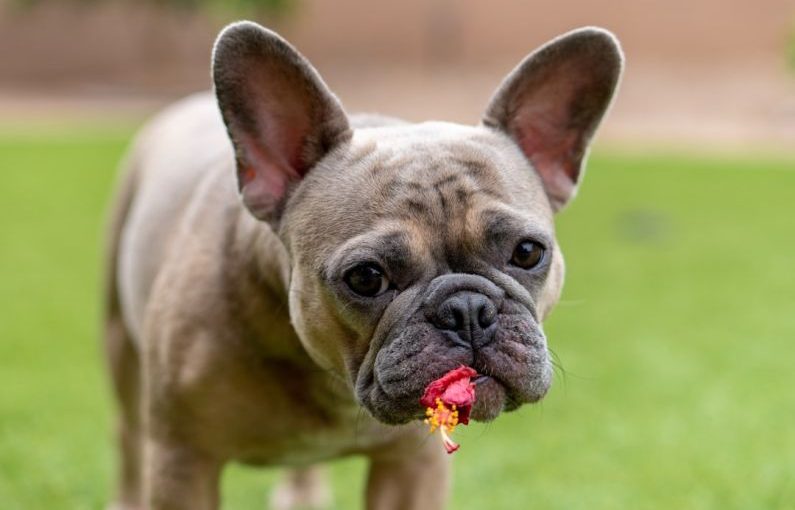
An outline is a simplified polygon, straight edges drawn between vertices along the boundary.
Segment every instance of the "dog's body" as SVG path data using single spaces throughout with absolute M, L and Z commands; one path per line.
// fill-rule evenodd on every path
M 107 326 L 109 360 L 122 410 L 120 433 L 122 460 L 120 506 L 131 507 L 209 509 L 218 505 L 218 476 L 228 460 L 297 468 L 273 499 L 276 506 L 321 505 L 324 498 L 313 463 L 344 455 L 363 454 L 371 460 L 367 499 L 369 509 L 438 508 L 443 505 L 448 474 L 445 452 L 421 427 L 419 397 L 426 384 L 453 367 L 468 364 L 482 374 L 472 418 L 488 421 L 504 410 L 542 398 L 550 383 L 549 361 L 540 322 L 559 298 L 564 266 L 554 238 L 553 213 L 572 196 L 588 141 L 608 105 L 621 68 L 620 53 L 611 36 L 595 28 L 573 33 L 549 45 L 514 71 L 494 97 L 481 126 L 469 127 L 443 123 L 410 124 L 376 117 L 349 119 L 308 63 L 278 36 L 249 23 L 230 26 L 219 39 L 213 59 L 217 101 L 207 94 L 191 97 L 158 116 L 139 136 L 132 151 L 113 224 Z M 565 81 L 579 59 L 605 68 Z

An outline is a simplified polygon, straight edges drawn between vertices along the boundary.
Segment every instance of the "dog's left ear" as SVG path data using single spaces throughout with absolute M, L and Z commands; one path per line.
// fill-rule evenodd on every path
M 574 195 L 581 176 L 584 158 L 589 142 L 611 101 L 623 68 L 623 55 L 617 40 L 610 32 L 597 28 L 589 27 L 575 30 L 556 38 L 529 55 L 507 76 L 490 101 L 483 119 L 485 125 L 502 130 L 515 140 L 541 178 L 553 210 L 559 211 Z

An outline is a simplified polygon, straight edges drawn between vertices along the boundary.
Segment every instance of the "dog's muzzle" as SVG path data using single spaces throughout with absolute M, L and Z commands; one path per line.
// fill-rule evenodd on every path
M 449 274 L 437 277 L 430 284 L 428 294 L 423 304 L 426 318 L 453 343 L 476 350 L 485 346 L 493 340 L 497 327 L 497 317 L 504 298 L 504 291 L 485 278 L 469 274 Z

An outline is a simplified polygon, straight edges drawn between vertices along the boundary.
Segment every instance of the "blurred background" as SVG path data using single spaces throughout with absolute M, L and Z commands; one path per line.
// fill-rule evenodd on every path
M 582 25 L 600 25 L 613 31 L 625 47 L 627 66 L 621 91 L 596 140 L 580 196 L 558 219 L 559 236 L 569 264 L 564 299 L 546 327 L 559 366 L 553 391 L 543 403 L 461 431 L 462 448 L 455 460 L 454 508 L 647 509 L 777 509 L 795 508 L 795 224 L 795 9 L 792 0 L 632 0 L 573 2 L 445 0 L 368 1 L 364 0 L 0 0 L 0 509 L 101 508 L 110 498 L 114 468 L 112 412 L 99 339 L 99 296 L 104 215 L 111 198 L 116 166 L 136 128 L 161 107 L 188 93 L 209 88 L 209 52 L 217 31 L 229 21 L 248 17 L 279 31 L 312 61 L 349 111 L 375 111 L 414 120 L 435 119 L 474 123 L 499 80 L 531 49 L 560 33 Z M 278 472 L 232 467 L 224 477 L 224 508 L 261 508 Z M 360 508 L 365 464 L 350 458 L 333 464 L 336 508 Z
M 496 81 L 533 47 L 570 28 L 593 24 L 616 31 L 625 46 L 629 63 L 621 95 L 602 134 L 602 140 L 662 141 L 695 146 L 744 147 L 757 144 L 790 146 L 795 136 L 795 101 L 791 90 L 795 64 L 795 9 L 791 0 L 730 1 L 632 0 L 579 2 L 414 0 L 374 4 L 361 0 L 239 0 L 230 3 L 219 0 L 1 0 L 0 11 L 0 116 L 4 121 L 103 120 L 136 121 L 181 94 L 208 87 L 208 55 L 215 34 L 227 21 L 248 15 L 279 31 L 307 55 L 351 110 L 380 110 L 414 119 L 442 118 L 473 123 Z

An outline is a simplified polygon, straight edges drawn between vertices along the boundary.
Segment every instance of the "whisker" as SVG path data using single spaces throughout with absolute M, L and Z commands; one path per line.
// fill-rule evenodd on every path
M 561 378 L 565 390 L 567 386 L 568 376 L 568 372 L 565 368 L 558 354 L 552 349 L 548 348 L 550 355 L 550 361 L 553 367 L 555 375 Z

